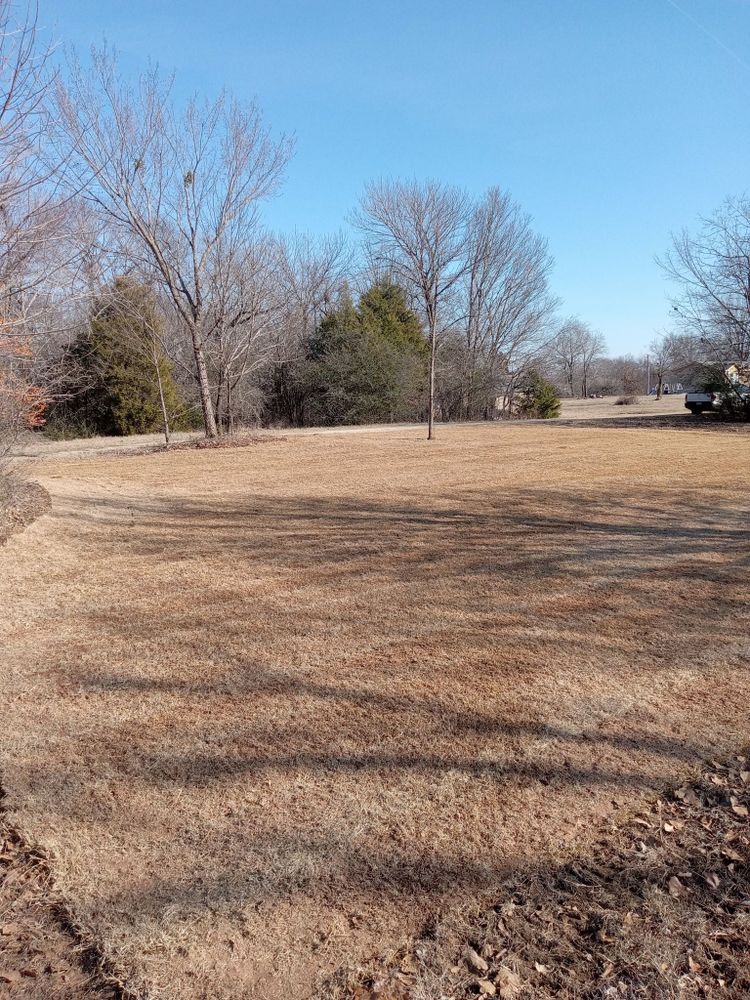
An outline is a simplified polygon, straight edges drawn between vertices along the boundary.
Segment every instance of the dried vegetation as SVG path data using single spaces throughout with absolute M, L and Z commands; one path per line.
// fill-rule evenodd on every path
M 51 505 L 48 493 L 37 483 L 24 481 L 11 475 L 0 475 L 0 546 L 14 533 L 20 531 L 42 514 L 48 511 Z
M 699 766 L 746 743 L 750 697 L 748 633 L 748 439 L 734 434 L 508 425 L 443 428 L 429 446 L 420 430 L 290 436 L 276 447 L 40 461 L 34 471 L 53 495 L 53 511 L 0 550 L 0 711 L 0 749 L 9 823 L 48 853 L 55 882 L 81 927 L 139 994 L 188 999 L 244 996 L 302 1000 L 341 966 L 352 968 L 395 951 L 439 914 L 483 912 L 497 904 L 498 886 L 531 869 L 561 872 L 576 856 L 584 863 L 603 827 L 689 780 Z
M 750 762 L 743 756 L 711 763 L 696 782 L 676 789 L 666 798 L 655 798 L 646 808 L 619 824 L 604 824 L 589 856 L 573 858 L 555 868 L 530 868 L 497 886 L 497 904 L 483 912 L 457 912 L 434 924 L 391 957 L 359 970 L 341 971 L 321 989 L 320 998 L 343 1000 L 465 1000 L 480 996 L 514 1000 L 680 1000 L 703 998 L 742 1000 L 750 994 L 750 833 L 747 820 L 750 801 Z

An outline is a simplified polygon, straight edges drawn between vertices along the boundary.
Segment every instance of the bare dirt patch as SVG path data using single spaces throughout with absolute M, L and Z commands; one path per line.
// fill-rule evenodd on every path
M 584 857 L 602 822 L 689 778 L 699 763 L 747 741 L 749 696 L 748 441 L 735 435 L 506 425 L 441 429 L 430 445 L 419 431 L 300 435 L 268 448 L 45 462 L 38 470 L 55 501 L 52 513 L 0 551 L 0 707 L 8 723 L 0 732 L 0 754 L 10 820 L 49 852 L 56 881 L 80 921 L 134 988 L 178 997 L 305 998 L 336 969 L 397 948 L 440 911 L 495 904 L 498 884 L 533 863 L 553 865 L 573 850 Z M 37 567 L 46 567 L 42 598 Z

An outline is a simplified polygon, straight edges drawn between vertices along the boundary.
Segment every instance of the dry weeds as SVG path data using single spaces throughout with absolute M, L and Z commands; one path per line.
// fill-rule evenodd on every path
M 745 743 L 748 730 L 748 440 L 732 435 L 532 426 L 442 428 L 432 445 L 417 431 L 293 436 L 276 447 L 44 462 L 37 470 L 54 499 L 54 510 L 0 550 L 0 704 L 7 723 L 0 732 L 0 757 L 11 820 L 50 852 L 57 885 L 113 962 L 127 970 L 133 988 L 167 997 L 305 997 L 336 968 L 394 949 L 437 911 L 492 903 L 498 882 L 535 860 L 542 865 L 587 847 L 601 821 L 688 777 L 698 761 Z

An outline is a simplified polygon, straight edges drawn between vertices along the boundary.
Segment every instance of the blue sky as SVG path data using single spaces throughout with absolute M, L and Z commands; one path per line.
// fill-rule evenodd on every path
M 480 192 L 493 183 L 511 191 L 549 241 L 556 263 L 553 284 L 566 312 L 577 314 L 603 332 L 613 353 L 639 352 L 668 321 L 667 288 L 653 258 L 668 246 L 670 233 L 718 207 L 725 196 L 750 190 L 750 0 L 400 0 L 316 0 L 179 0 L 41 0 L 41 18 L 59 40 L 84 50 L 104 37 L 121 51 L 124 66 L 135 71 L 150 57 L 177 74 L 180 92 L 214 94 L 225 86 L 239 97 L 256 98 L 273 128 L 296 136 L 296 152 L 283 189 L 264 214 L 272 227 L 323 232 L 342 228 L 366 181 L 380 176 L 433 177 Z

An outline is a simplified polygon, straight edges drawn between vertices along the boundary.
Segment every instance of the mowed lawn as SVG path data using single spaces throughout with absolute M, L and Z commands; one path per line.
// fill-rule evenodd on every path
M 703 757 L 740 748 L 750 733 L 750 435 L 717 431 L 588 428 L 584 425 L 441 427 L 430 444 L 419 431 L 300 435 L 247 448 L 83 459 L 44 458 L 33 471 L 53 496 L 53 511 L 0 549 L 0 772 L 10 819 L 50 851 L 57 883 L 76 916 L 135 988 L 150 987 L 166 998 L 241 997 L 305 1000 L 323 976 L 397 945 L 439 911 L 491 902 L 498 877 L 530 865 L 551 867 L 587 848 L 606 820 L 692 773 Z

